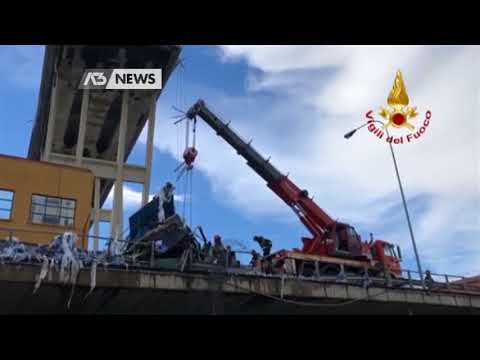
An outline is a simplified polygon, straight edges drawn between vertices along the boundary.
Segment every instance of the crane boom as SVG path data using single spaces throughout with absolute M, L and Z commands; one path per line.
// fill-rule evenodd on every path
M 225 123 L 210 111 L 203 100 L 198 100 L 190 109 L 187 113 L 187 118 L 192 119 L 197 115 L 201 117 L 213 130 L 236 150 L 238 154 L 247 160 L 247 164 L 269 184 L 280 180 L 284 175 L 258 153 L 250 144 L 246 142 L 230 128 L 228 123 Z
M 354 263 L 358 271 L 363 271 L 367 268 L 373 266 L 372 259 L 382 265 L 387 267 L 397 276 L 401 276 L 400 260 L 388 254 L 385 249 L 392 249 L 393 245 L 381 240 L 377 240 L 368 244 L 363 242 L 351 225 L 335 221 L 310 198 L 307 191 L 301 189 L 260 154 L 229 127 L 229 123 L 225 123 L 208 108 L 203 100 L 199 100 L 187 111 L 186 118 L 195 121 L 199 115 L 213 130 L 236 150 L 239 155 L 246 159 L 248 165 L 260 176 L 266 181 L 268 187 L 292 209 L 311 233 L 312 237 L 302 237 L 303 248 L 290 251 L 281 250 L 272 255 L 280 266 L 286 258 L 314 259 L 317 263 L 327 267 L 333 264 L 341 264 L 352 267 Z M 187 148 L 184 155 L 185 163 L 190 166 L 195 159 L 196 151 L 194 147 Z M 356 261 L 346 262 L 338 258 L 346 258 L 355 259 Z
M 225 123 L 212 112 L 208 108 L 203 100 L 199 100 L 187 111 L 187 118 L 191 119 L 195 119 L 197 115 L 205 121 L 213 130 L 236 150 L 238 154 L 247 160 L 247 164 L 260 176 L 266 181 L 268 187 L 273 191 L 286 203 L 292 208 L 299 217 L 302 222 L 309 230 L 315 238 L 319 237 L 325 232 L 327 227 L 333 224 L 334 220 L 326 213 L 308 196 L 308 192 L 297 187 L 288 177 L 283 174 L 253 148 L 250 144 L 246 142 L 229 127 L 229 123 Z

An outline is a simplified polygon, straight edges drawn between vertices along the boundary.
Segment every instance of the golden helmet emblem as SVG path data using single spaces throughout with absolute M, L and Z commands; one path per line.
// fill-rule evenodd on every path
M 381 116 L 387 120 L 387 122 L 384 126 L 384 128 L 391 126 L 398 128 L 405 127 L 413 131 L 414 126 L 408 122 L 410 119 L 414 118 L 418 115 L 416 107 L 408 107 L 409 99 L 401 71 L 399 69 L 396 74 L 393 86 L 387 100 L 389 107 L 387 108 L 381 107 L 379 114 Z

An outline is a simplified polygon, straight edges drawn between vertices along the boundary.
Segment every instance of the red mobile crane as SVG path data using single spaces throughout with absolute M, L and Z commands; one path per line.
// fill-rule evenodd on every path
M 203 100 L 198 100 L 187 112 L 186 117 L 196 122 L 199 115 L 213 130 L 237 151 L 237 153 L 247 160 L 247 165 L 266 181 L 268 187 L 288 205 L 296 214 L 309 231 L 312 236 L 302 238 L 304 246 L 300 249 L 281 250 L 268 256 L 268 260 L 275 270 L 298 273 L 297 268 L 301 268 L 300 274 L 305 273 L 304 264 L 315 266 L 315 271 L 322 273 L 329 273 L 333 268 L 335 272 L 339 269 L 356 272 L 369 271 L 372 275 L 381 274 L 387 271 L 396 278 L 401 276 L 400 260 L 401 261 L 400 249 L 385 241 L 371 239 L 369 243 L 363 242 L 353 227 L 348 224 L 335 221 L 310 198 L 307 191 L 301 189 L 259 154 L 250 144 L 245 142 L 229 127 L 229 123 L 225 123 L 210 111 Z M 184 154 L 185 162 L 189 167 L 195 158 L 196 152 L 195 148 L 187 148 Z

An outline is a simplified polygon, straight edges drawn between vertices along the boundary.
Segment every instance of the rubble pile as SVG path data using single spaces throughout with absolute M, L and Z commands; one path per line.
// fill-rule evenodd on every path
M 47 245 L 34 245 L 23 243 L 18 239 L 14 237 L 7 240 L 0 240 L 0 263 L 10 262 L 11 263 L 43 263 L 45 258 L 60 271 L 69 267 L 78 268 L 90 267 L 95 263 L 99 263 L 106 267 L 113 265 L 126 266 L 126 260 L 123 256 L 123 252 L 120 245 L 113 241 L 111 246 L 112 250 L 110 253 L 89 251 L 77 247 L 78 237 L 74 232 L 67 232 L 57 236 Z
M 15 237 L 12 237 L 11 239 L 0 242 L 0 262 L 2 263 L 6 261 L 16 262 L 33 261 L 41 261 L 41 256 L 37 252 L 37 247 L 32 247 L 22 243 Z
M 77 247 L 78 237 L 74 232 L 67 232 L 57 236 L 47 245 L 31 245 L 22 243 L 16 238 L 0 241 L 0 263 L 35 264 L 42 264 L 41 269 L 33 290 L 33 294 L 37 292 L 43 281 L 48 277 L 50 281 L 54 269 L 59 275 L 59 279 L 62 284 L 72 286 L 70 296 L 67 305 L 69 308 L 74 291 L 78 275 L 81 269 L 90 268 L 90 291 L 87 296 L 92 292 L 96 284 L 96 276 L 97 264 L 101 264 L 105 268 L 108 266 L 124 266 L 128 268 L 127 262 L 119 249 L 120 246 L 114 241 L 112 244 L 115 250 L 112 255 L 107 252 L 96 252 L 84 250 Z

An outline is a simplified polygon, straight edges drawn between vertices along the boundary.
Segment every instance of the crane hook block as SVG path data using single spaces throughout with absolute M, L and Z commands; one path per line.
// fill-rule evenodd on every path
M 186 165 L 190 167 L 195 160 L 196 157 L 198 153 L 196 149 L 193 147 L 190 147 L 186 148 L 183 154 L 183 158 L 185 162 Z

